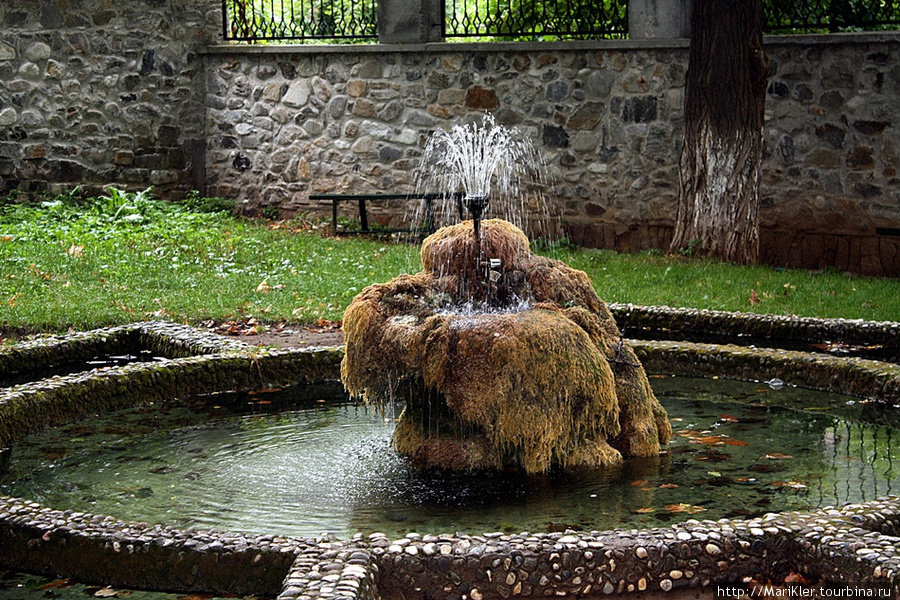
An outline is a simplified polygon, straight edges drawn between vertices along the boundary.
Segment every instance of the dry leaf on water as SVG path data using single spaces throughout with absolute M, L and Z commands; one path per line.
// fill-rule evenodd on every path
M 667 512 L 672 513 L 679 513 L 694 514 L 705 511 L 706 509 L 702 507 L 685 503 L 680 503 L 678 504 L 669 504 L 664 507 Z
M 780 453 L 775 452 L 771 453 L 767 453 L 761 458 L 769 460 L 783 460 L 792 459 L 794 456 Z
M 60 579 L 40 586 L 36 589 L 41 590 L 45 590 L 55 588 L 66 588 L 74 586 L 75 584 L 72 580 L 68 579 Z

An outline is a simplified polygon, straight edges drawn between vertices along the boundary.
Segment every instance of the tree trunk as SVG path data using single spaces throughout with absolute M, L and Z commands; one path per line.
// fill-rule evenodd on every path
M 765 96 L 769 62 L 762 48 L 762 0 L 699 0 L 694 3 L 689 61 L 685 90 L 684 135 L 680 166 L 680 189 L 672 251 L 690 251 L 738 263 L 752 263 L 757 260 L 759 239 L 758 230 L 759 185 Z

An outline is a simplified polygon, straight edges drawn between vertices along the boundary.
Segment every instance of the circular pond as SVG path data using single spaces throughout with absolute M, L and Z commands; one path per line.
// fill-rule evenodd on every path
M 748 517 L 770 512 L 811 509 L 844 502 L 869 500 L 900 491 L 900 443 L 896 431 L 872 422 L 866 404 L 844 396 L 759 384 L 666 377 L 651 380 L 671 419 L 676 436 L 659 458 L 626 460 L 619 468 L 528 476 L 521 473 L 417 474 L 389 445 L 398 407 L 388 415 L 349 401 L 339 385 L 304 387 L 246 395 L 222 394 L 193 400 L 149 404 L 52 429 L 24 439 L 13 449 L 11 464 L 0 485 L 0 494 L 27 498 L 56 508 L 111 515 L 124 520 L 245 532 L 306 536 L 328 532 L 344 538 L 356 532 L 382 531 L 394 535 L 416 532 L 560 531 L 567 529 L 601 530 L 619 527 L 651 527 L 695 518 Z

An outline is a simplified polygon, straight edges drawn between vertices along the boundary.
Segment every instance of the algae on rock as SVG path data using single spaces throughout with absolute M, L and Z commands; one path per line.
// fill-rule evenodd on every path
M 606 466 L 620 461 L 623 456 L 654 456 L 670 438 L 671 427 L 634 352 L 622 338 L 609 310 L 596 294 L 587 275 L 558 261 L 531 254 L 527 237 L 516 227 L 502 220 L 483 221 L 479 253 L 475 249 L 472 221 L 441 229 L 424 241 L 421 252 L 424 271 L 365 288 L 353 301 L 343 317 L 346 351 L 340 372 L 348 391 L 378 405 L 399 398 L 407 403 L 394 435 L 394 447 L 421 468 L 473 469 L 517 467 L 536 473 L 558 466 Z

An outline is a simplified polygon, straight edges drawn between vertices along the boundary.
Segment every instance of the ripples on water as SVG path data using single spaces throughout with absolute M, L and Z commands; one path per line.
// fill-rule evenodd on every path
M 415 473 L 389 446 L 399 406 L 386 415 L 335 396 L 335 390 L 298 390 L 249 396 L 218 396 L 190 406 L 174 403 L 144 407 L 47 431 L 15 447 L 12 464 L 0 492 L 37 500 L 51 507 L 107 514 L 123 519 L 259 533 L 310 535 L 329 532 L 345 537 L 357 531 L 432 532 L 542 531 L 656 526 L 690 518 L 744 517 L 774 511 L 814 508 L 843 502 L 868 500 L 900 490 L 900 444 L 894 429 L 860 422 L 866 407 L 842 396 L 729 382 L 666 378 L 652 381 L 673 422 L 675 437 L 662 458 L 628 460 L 618 469 L 550 473 L 539 477 L 510 473 L 471 474 Z M 780 407 L 806 405 L 804 412 Z

